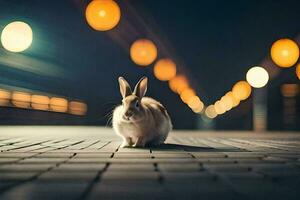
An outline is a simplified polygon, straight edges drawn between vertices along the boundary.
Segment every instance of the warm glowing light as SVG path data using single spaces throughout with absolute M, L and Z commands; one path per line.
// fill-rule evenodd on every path
M 42 95 L 32 95 L 31 98 L 31 105 L 33 109 L 42 110 L 47 110 L 49 109 L 49 105 L 50 101 L 49 97 Z
M 4 48 L 9 51 L 14 52 L 21 52 L 25 50 L 31 45 L 33 36 L 32 30 L 29 25 L 23 22 L 19 21 L 15 21 L 7 25 L 3 30 L 1 36 L 1 41 Z
M 23 92 L 13 92 L 12 97 L 12 101 L 13 105 L 17 106 L 15 107 L 24 108 L 29 108 L 30 106 L 31 95 L 29 93 Z
M 205 111 L 206 116 L 209 118 L 211 118 L 211 119 L 216 117 L 217 115 L 216 110 L 215 112 L 215 107 L 212 105 L 211 105 L 207 107 Z
M 157 49 L 154 43 L 151 41 L 147 39 L 139 39 L 133 43 L 130 49 L 130 54 L 132 61 L 138 65 L 143 66 L 151 65 L 150 64 L 156 59 L 157 55 Z
M 296 84 L 283 84 L 281 87 L 281 92 L 284 97 L 294 97 L 299 93 L 299 89 L 300 90 L 298 85 Z
M 296 74 L 299 80 L 300 80 L 300 63 L 299 63 L 296 68 Z
M 184 89 L 180 94 L 180 97 L 184 103 L 187 103 L 190 99 L 191 98 L 196 95 L 194 90 L 190 88 L 188 88 Z
M 235 107 L 239 105 L 240 101 L 240 100 L 235 97 L 234 96 L 232 92 L 232 91 L 228 92 L 227 92 L 225 96 L 229 97 L 230 98 L 232 103 L 232 107 Z
M 120 9 L 118 5 L 115 1 L 111 0 L 94 0 L 89 3 L 89 4 L 86 9 L 86 19 L 89 25 L 94 29 L 100 31 L 105 31 L 109 30 L 113 28 L 117 25 L 120 20 L 121 14 Z
M 4 90 L 5 89 L 0 89 L 0 106 L 7 106 L 9 103 L 11 96 L 11 95 L 10 91 Z
M 221 114 L 225 113 L 226 112 L 226 108 L 224 104 L 222 103 L 224 102 L 218 101 L 214 104 L 214 106 L 216 113 L 220 115 Z
M 66 112 L 68 109 L 68 101 L 65 99 L 64 98 L 52 97 L 50 100 L 50 107 L 52 111 L 61 112 Z
M 299 48 L 297 44 L 293 40 L 289 39 L 281 39 L 279 40 L 278 40 L 274 43 L 273 44 L 271 48 L 271 56 L 274 63 L 281 67 L 283 67 L 285 68 L 293 66 L 297 61 L 299 57 Z
M 198 105 L 199 106 L 191 110 L 195 113 L 201 113 L 203 110 L 204 106 L 203 102 L 199 102 L 201 103 Z
M 258 66 L 255 66 L 248 70 L 247 74 L 246 75 L 246 79 L 249 84 L 253 87 L 255 88 L 259 88 L 263 87 L 267 84 L 269 79 L 269 75 L 267 71 L 263 68 Z
M 190 108 L 196 113 L 198 113 L 202 111 L 204 106 L 203 102 L 202 102 L 198 96 L 194 96 L 190 98 L 189 99 L 187 103 Z
M 69 104 L 69 111 L 71 114 L 78 115 L 85 115 L 87 110 L 87 105 L 85 103 L 76 101 L 71 101 Z
M 176 73 L 176 65 L 171 59 L 165 58 L 166 59 L 161 59 L 158 61 L 156 63 L 154 67 L 154 74 L 156 78 L 162 81 L 166 81 L 170 80 L 175 77 Z
M 251 86 L 245 81 L 240 81 L 238 82 L 234 85 L 232 89 L 233 95 L 236 98 L 240 100 L 244 100 L 248 98 L 251 94 Z
M 189 85 L 188 81 L 185 76 L 181 75 L 178 75 L 174 77 L 174 78 L 169 81 L 169 86 L 172 91 L 179 94 L 184 90 L 189 87 Z
M 231 97 L 227 95 L 226 95 L 222 97 L 220 101 L 221 101 L 222 105 L 224 105 L 226 111 L 229 111 L 231 108 L 232 110 L 233 104 Z

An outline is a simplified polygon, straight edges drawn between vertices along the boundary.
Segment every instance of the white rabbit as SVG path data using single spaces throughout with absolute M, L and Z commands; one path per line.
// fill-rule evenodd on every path
M 153 99 L 148 97 L 144 97 L 147 90 L 147 84 L 148 80 L 147 77 L 142 77 L 136 85 L 133 93 L 127 81 L 123 77 L 119 77 L 118 82 L 119 80 L 120 91 L 123 98 L 122 104 L 114 109 L 112 122 L 113 128 L 117 134 L 123 138 L 123 142 L 121 147 L 145 147 L 145 145 L 158 145 L 164 143 L 165 139 L 167 138 L 168 134 L 172 128 L 171 120 L 166 110 L 162 104 L 157 101 Z

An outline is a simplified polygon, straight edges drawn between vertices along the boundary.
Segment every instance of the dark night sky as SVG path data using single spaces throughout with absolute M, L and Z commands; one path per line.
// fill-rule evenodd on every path
M 120 97 L 116 78 L 121 75 L 127 78 L 132 85 L 143 75 L 150 77 L 149 91 L 148 95 L 157 98 L 167 107 L 172 117 L 176 128 L 193 128 L 195 123 L 196 115 L 185 106 L 176 95 L 171 92 L 166 84 L 154 79 L 152 72 L 152 66 L 145 68 L 138 67 L 130 59 L 128 49 L 130 44 L 136 39 L 146 37 L 158 43 L 159 57 L 170 56 L 186 72 L 194 87 L 206 105 L 211 104 L 231 89 L 232 85 L 239 80 L 244 79 L 248 69 L 268 57 L 271 44 L 279 38 L 294 38 L 300 33 L 299 16 L 300 1 L 254 1 L 226 1 L 214 0 L 208 1 L 186 0 L 139 0 L 117 1 L 121 7 L 122 15 L 121 21 L 117 28 L 108 32 L 98 32 L 93 30 L 87 25 L 84 15 L 85 7 L 89 1 L 71 0 L 50 1 L 30 0 L 24 1 L 12 0 L 8 1 L 0 0 L 0 26 L 1 30 L 9 22 L 17 20 L 24 21 L 31 25 L 34 35 L 32 46 L 18 57 L 1 49 L 0 55 L 10 56 L 11 59 L 21 62 L 22 59 L 39 62 L 29 70 L 17 69 L 0 64 L 0 83 L 69 97 L 83 99 L 88 103 L 89 107 L 88 123 L 97 124 L 103 124 L 108 119 L 104 116 L 112 106 L 120 101 Z M 38 69 L 40 65 L 44 74 L 40 73 Z M 136 34 L 129 34 L 133 29 Z

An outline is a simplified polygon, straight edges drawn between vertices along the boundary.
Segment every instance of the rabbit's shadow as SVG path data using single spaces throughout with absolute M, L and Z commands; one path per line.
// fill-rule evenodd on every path
M 231 149 L 227 149 L 208 147 L 195 146 L 191 145 L 170 143 L 164 143 L 164 144 L 153 146 L 149 146 L 145 147 L 148 148 L 155 151 L 155 150 L 162 151 L 172 151 L 176 152 L 177 150 L 179 151 L 181 150 L 189 152 L 189 151 L 192 152 L 231 152 L 244 151 L 240 149 L 234 149 L 236 148 Z

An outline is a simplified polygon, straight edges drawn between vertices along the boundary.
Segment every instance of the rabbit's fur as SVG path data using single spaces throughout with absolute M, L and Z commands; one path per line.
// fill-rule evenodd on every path
M 122 103 L 123 104 L 116 107 L 113 113 L 113 128 L 117 134 L 123 138 L 122 147 L 145 147 L 145 145 L 158 145 L 163 143 L 167 137 L 169 132 L 172 128 L 171 120 L 166 110 L 162 104 L 155 100 L 149 97 L 144 97 L 147 89 L 147 85 L 148 79 L 145 77 L 141 78 L 139 82 L 137 83 L 133 93 L 127 81 L 123 77 L 119 77 L 119 81 L 120 91 L 123 98 Z

